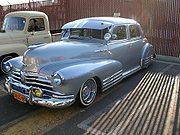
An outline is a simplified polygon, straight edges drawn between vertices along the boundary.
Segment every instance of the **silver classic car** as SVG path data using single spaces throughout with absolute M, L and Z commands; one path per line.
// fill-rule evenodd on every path
M 102 92 L 107 90 L 111 87 L 119 82 L 126 77 L 136 72 L 141 69 L 146 68 L 150 65 L 155 54 L 152 46 L 144 36 L 140 24 L 134 20 L 130 19 L 109 17 L 95 17 L 91 18 L 86 18 L 67 23 L 62 28 L 63 32 L 62 41 L 48 44 L 39 44 L 35 46 L 30 46 L 23 56 L 12 59 L 5 63 L 3 67 L 5 71 L 9 73 L 5 83 L 5 88 L 8 92 L 11 95 L 16 99 L 24 103 L 35 104 L 43 106 L 57 108 L 69 106 L 73 104 L 76 101 L 85 107 L 91 105 L 95 99 L 97 92 Z

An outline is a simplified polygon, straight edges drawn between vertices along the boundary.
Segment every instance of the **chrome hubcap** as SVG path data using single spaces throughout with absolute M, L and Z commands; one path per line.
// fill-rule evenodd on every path
M 97 86 L 96 82 L 93 78 L 88 80 L 82 85 L 80 93 L 80 97 L 82 104 L 86 106 L 91 104 L 94 100 L 96 96 L 97 90 Z

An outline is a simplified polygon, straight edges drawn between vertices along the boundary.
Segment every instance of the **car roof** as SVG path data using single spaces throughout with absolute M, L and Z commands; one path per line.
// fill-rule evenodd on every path
M 85 18 L 76 20 L 68 23 L 63 26 L 62 29 L 80 28 L 84 28 L 99 29 L 104 29 L 109 27 L 113 25 L 122 24 L 136 24 L 137 22 L 135 20 L 131 19 L 124 18 L 118 17 L 92 17 L 90 18 Z

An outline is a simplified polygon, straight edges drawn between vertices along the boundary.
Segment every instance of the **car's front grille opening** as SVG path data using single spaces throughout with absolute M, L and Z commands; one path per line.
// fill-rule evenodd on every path
M 23 83 L 27 85 L 27 86 L 31 86 L 47 90 L 53 90 L 53 87 L 50 80 L 47 79 L 47 77 L 41 76 L 40 75 L 36 73 L 32 73 L 32 74 L 30 73 L 26 74 L 28 73 L 24 73 L 23 76 L 25 78 L 20 77 L 22 76 L 20 72 L 21 71 L 12 71 L 11 73 L 11 77 L 15 80 Z

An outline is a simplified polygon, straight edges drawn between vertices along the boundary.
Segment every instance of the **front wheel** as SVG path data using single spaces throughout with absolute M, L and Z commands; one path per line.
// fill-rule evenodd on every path
M 89 79 L 81 85 L 81 87 L 79 93 L 79 98 L 80 102 L 83 107 L 86 107 L 92 104 L 95 99 L 97 92 L 97 84 L 94 78 L 90 78 L 92 79 Z

